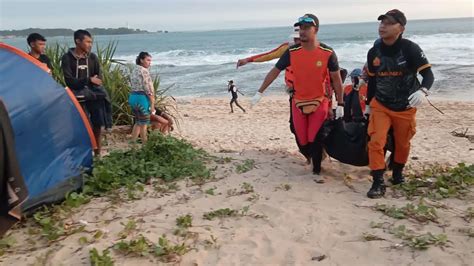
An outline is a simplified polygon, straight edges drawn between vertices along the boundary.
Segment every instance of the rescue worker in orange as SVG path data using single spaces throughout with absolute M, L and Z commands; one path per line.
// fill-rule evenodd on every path
M 402 37 L 407 21 L 406 17 L 401 11 L 394 9 L 378 17 L 379 23 L 379 34 L 382 41 L 375 44 L 369 51 L 367 56 L 368 70 L 368 96 L 366 113 L 370 114 L 368 132 L 370 139 L 368 146 L 369 154 L 369 165 L 373 179 L 372 186 L 366 195 L 370 198 L 381 198 L 385 193 L 384 172 L 386 168 L 384 157 L 384 149 L 389 129 L 392 126 L 395 143 L 394 160 L 392 178 L 391 183 L 396 184 L 404 183 L 403 169 L 408 159 L 410 148 L 410 142 L 416 131 L 415 115 L 419 106 L 423 103 L 434 81 L 434 76 L 429 63 L 421 48 L 413 42 Z M 420 84 L 416 76 L 419 72 L 423 78 Z
M 306 157 L 311 158 L 313 165 L 313 172 L 316 176 L 315 181 L 324 182 L 321 177 L 322 143 L 316 139 L 317 134 L 323 123 L 328 118 L 329 100 L 325 97 L 326 89 L 325 84 L 330 77 L 336 92 L 336 97 L 338 104 L 336 111 L 336 118 L 343 117 L 343 91 L 342 84 L 337 57 L 335 53 L 331 48 L 324 44 L 319 42 L 317 38 L 317 33 L 319 29 L 319 22 L 317 17 L 312 14 L 307 14 L 297 20 L 299 21 L 294 25 L 300 28 L 299 32 L 300 36 L 301 44 L 292 46 L 285 52 L 272 70 L 268 73 L 259 90 L 252 99 L 252 105 L 255 105 L 261 98 L 263 93 L 272 82 L 277 78 L 281 71 L 291 66 L 293 73 L 293 78 L 294 92 L 291 105 L 293 119 L 297 141 L 302 148 L 302 152 Z

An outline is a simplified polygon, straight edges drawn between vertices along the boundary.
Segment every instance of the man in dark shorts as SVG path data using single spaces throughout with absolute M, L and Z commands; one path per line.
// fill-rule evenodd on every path
M 230 80 L 228 84 L 228 92 L 231 92 L 232 98 L 230 102 L 231 112 L 231 113 L 235 112 L 233 110 L 233 103 L 235 103 L 244 113 L 246 112 L 244 108 L 240 106 L 237 100 L 238 96 L 237 92 L 238 93 L 241 93 L 237 90 L 239 89 L 234 85 L 233 80 Z M 243 95 L 242 92 L 241 94 Z

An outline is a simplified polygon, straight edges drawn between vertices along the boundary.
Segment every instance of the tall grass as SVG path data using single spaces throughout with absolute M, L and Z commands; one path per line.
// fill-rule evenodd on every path
M 104 46 L 96 45 L 96 51 L 101 69 L 103 85 L 108 92 L 112 103 L 112 116 L 114 125 L 129 125 L 133 123 L 133 119 L 129 105 L 128 100 L 130 89 L 130 77 L 132 66 L 126 64 L 122 61 L 113 59 L 117 48 L 117 42 L 110 42 Z M 70 49 L 65 45 L 56 44 L 47 47 L 46 54 L 50 59 L 53 68 L 52 73 L 54 79 L 63 86 L 66 86 L 63 73 L 61 67 L 61 57 Z M 160 89 L 160 77 L 156 74 L 153 78 L 155 90 L 156 102 L 157 107 L 169 114 L 176 119 L 178 114 L 174 99 L 165 94 L 170 88 Z

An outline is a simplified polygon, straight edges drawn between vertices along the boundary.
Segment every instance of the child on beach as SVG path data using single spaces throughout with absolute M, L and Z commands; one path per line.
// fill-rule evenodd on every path
M 241 95 L 245 95 L 244 94 L 240 92 L 236 86 L 234 85 L 233 80 L 230 80 L 228 84 L 228 92 L 231 92 L 232 98 L 230 102 L 231 112 L 231 113 L 235 112 L 233 110 L 233 103 L 235 103 L 244 113 L 246 112 L 244 108 L 240 106 L 238 102 L 237 101 L 238 96 L 237 93 L 240 93 Z

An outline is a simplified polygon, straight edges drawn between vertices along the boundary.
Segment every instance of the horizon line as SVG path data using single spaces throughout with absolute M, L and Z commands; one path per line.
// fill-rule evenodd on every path
M 169 33 L 192 32 L 200 32 L 223 31 L 234 31 L 243 30 L 262 29 L 279 28 L 292 26 L 290 25 L 274 25 L 276 26 L 254 27 L 232 28 L 203 29 L 201 30 L 197 29 L 193 30 L 177 30 L 173 31 L 165 29 L 155 30 L 156 31 L 151 31 L 147 29 L 133 28 L 129 29 L 135 30 L 146 31 L 149 33 L 154 33 L 163 32 L 167 31 Z M 412 19 L 407 22 L 414 21 L 442 20 L 465 19 L 474 19 L 474 15 L 470 17 L 462 17 L 440 18 L 418 19 Z M 377 21 L 359 21 L 355 22 L 342 22 L 330 23 L 326 24 L 322 23 L 320 25 L 328 26 L 335 25 L 361 24 L 368 23 L 377 23 Z M 30 28 L 18 29 L 0 29 L 0 31 L 21 31 L 31 29 L 51 30 L 58 29 L 75 30 L 70 28 L 38 28 L 28 27 Z M 91 29 L 95 28 L 106 29 L 112 29 L 127 28 L 125 27 L 101 27 L 96 26 L 92 27 L 78 28 L 79 29 Z

